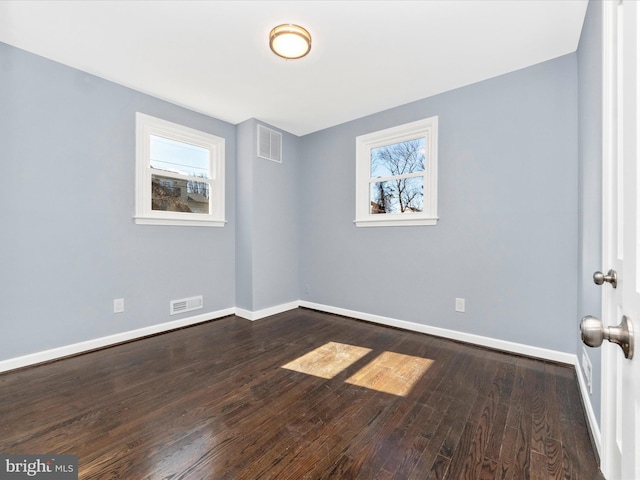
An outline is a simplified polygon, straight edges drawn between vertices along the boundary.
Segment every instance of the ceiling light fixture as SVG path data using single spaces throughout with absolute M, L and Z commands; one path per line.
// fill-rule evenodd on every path
M 289 24 L 283 24 L 272 29 L 269 36 L 269 45 L 272 51 L 277 55 L 286 59 L 296 59 L 301 58 L 308 54 L 311 48 L 311 36 L 307 30 L 297 25 Z

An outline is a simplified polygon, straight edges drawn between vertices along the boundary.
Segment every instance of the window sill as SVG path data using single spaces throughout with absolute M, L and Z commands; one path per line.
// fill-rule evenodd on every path
M 400 216 L 402 217 L 391 219 L 376 219 L 372 218 L 360 219 L 356 219 L 354 222 L 357 227 L 369 227 L 392 226 L 433 226 L 437 224 L 438 218 L 409 218 Z
M 185 219 L 174 219 L 151 217 L 134 217 L 135 224 L 150 225 L 181 226 L 193 226 L 216 227 L 224 227 L 227 221 L 223 220 L 207 220 Z

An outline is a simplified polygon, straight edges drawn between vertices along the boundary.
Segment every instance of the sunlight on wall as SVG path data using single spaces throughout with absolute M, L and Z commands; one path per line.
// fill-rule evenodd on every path
M 345 383 L 374 390 L 399 396 L 407 396 L 417 382 L 432 365 L 434 360 L 386 351 L 376 357 L 365 366 L 349 377 Z M 282 368 L 326 379 L 331 379 L 373 350 L 367 348 L 334 342 L 330 342 L 286 364 Z

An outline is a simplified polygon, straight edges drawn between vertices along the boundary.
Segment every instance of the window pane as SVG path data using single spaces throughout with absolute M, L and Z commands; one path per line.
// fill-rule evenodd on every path
M 150 135 L 151 167 L 158 170 L 162 170 L 195 177 L 210 178 L 210 153 L 208 149 L 154 135 Z
M 421 137 L 403 142 L 371 149 L 370 170 L 371 174 L 371 178 L 377 178 L 408 174 L 416 172 L 421 172 L 425 170 L 425 138 Z
M 209 203 L 210 185 L 205 182 L 199 182 L 182 179 L 169 178 L 157 175 L 152 175 L 152 210 L 209 214 Z
M 370 188 L 370 214 L 389 214 L 419 212 L 423 212 L 424 200 L 424 177 L 419 177 L 403 178 L 382 182 L 372 182 Z

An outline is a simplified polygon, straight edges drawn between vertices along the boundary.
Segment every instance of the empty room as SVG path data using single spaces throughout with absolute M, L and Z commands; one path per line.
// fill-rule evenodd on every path
M 632 0 L 218 1 L 4 1 L 0 3 L 0 165 L 8 170 L 2 190 L 0 357 L 0 478 L 253 480 L 258 479 L 501 479 L 640 480 L 640 367 L 634 355 L 634 328 L 640 328 L 640 173 L 638 165 L 640 6 Z

